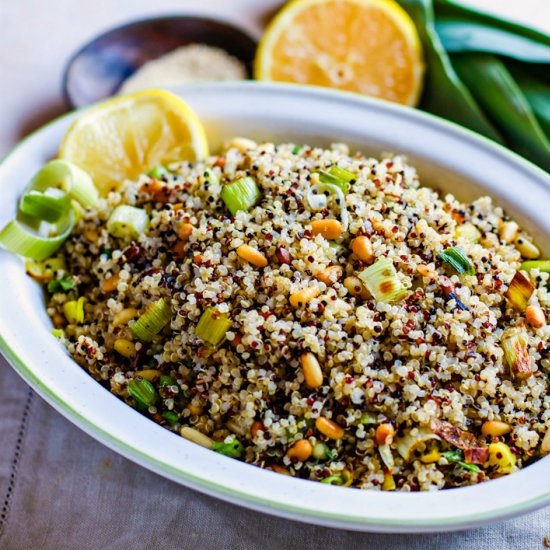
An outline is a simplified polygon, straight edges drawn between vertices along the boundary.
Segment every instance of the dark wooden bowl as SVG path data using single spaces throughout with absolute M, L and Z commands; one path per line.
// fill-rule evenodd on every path
M 66 101 L 71 108 L 81 107 L 114 95 L 125 80 L 146 62 L 159 57 L 181 46 L 196 43 L 204 44 L 225 50 L 245 64 L 249 78 L 252 73 L 252 64 L 257 45 L 255 40 L 238 28 L 226 22 L 194 16 L 167 16 L 141 20 L 117 27 L 97 37 L 82 47 L 69 61 L 63 77 L 63 91 Z

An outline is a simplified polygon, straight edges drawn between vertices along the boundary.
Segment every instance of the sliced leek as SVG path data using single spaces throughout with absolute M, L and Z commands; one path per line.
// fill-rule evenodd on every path
M 83 170 L 74 164 L 68 161 L 59 159 L 55 159 L 47 163 L 43 168 L 38 171 L 29 184 L 27 191 L 34 190 L 43 192 L 50 188 L 59 189 L 66 193 L 69 197 L 77 201 L 84 208 L 93 207 L 97 202 L 99 194 L 90 176 Z
M 391 260 L 386 258 L 377 261 L 372 265 L 361 272 L 358 275 L 377 302 L 396 302 L 402 300 L 407 296 L 407 292 L 403 285 L 398 277 L 397 272 Z
M 137 238 L 146 231 L 149 224 L 149 216 L 145 210 L 128 205 L 119 205 L 111 214 L 107 223 L 107 229 L 110 235 L 117 238 Z
M 204 311 L 195 330 L 196 335 L 205 341 L 216 347 L 220 345 L 225 338 L 226 332 L 230 329 L 232 322 L 227 313 L 219 312 L 216 308 L 210 307 Z
M 261 195 L 260 190 L 255 180 L 251 177 L 242 177 L 224 186 L 221 191 L 221 197 L 226 206 L 233 216 L 239 211 L 247 211 L 259 201 Z
M 150 341 L 157 334 L 163 329 L 165 325 L 169 323 L 172 317 L 172 312 L 171 307 L 163 297 L 156 302 L 149 305 L 144 313 L 132 324 L 130 328 L 133 334 L 139 339 L 146 342 Z
M 334 165 L 329 171 L 319 171 L 319 180 L 321 183 L 335 185 L 344 193 L 348 193 L 351 187 L 351 184 L 355 183 L 357 178 L 355 174 L 347 170 Z
M 73 211 L 69 210 L 61 220 L 54 226 L 50 228 L 49 235 L 44 236 L 25 226 L 17 220 L 10 221 L 0 232 L 0 245 L 14 253 L 38 261 L 46 259 L 56 252 L 71 233 L 75 222 L 75 216 Z
M 68 301 L 63 304 L 63 311 L 66 319 L 68 323 L 73 324 L 79 324 L 84 322 L 85 314 L 84 312 L 85 298 L 81 297 L 76 300 L 72 300 Z
M 65 192 L 55 188 L 49 188 L 43 192 L 35 190 L 31 190 L 24 194 L 20 202 L 20 211 L 31 217 L 51 223 L 57 222 L 67 211 L 71 206 L 71 201 Z
M 476 272 L 475 267 L 464 251 L 460 246 L 445 248 L 437 257 L 446 262 L 450 266 L 459 274 L 463 274 L 474 275 Z

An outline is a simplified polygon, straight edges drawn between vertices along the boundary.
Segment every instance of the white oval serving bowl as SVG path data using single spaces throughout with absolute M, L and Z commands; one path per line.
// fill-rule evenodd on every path
M 356 530 L 387 532 L 421 532 L 460 529 L 516 515 L 550 503 L 550 458 L 544 458 L 518 473 L 475 486 L 436 492 L 414 493 L 367 491 L 336 487 L 276 474 L 211 452 L 169 432 L 135 411 L 104 389 L 72 361 L 50 333 L 51 325 L 45 312 L 42 290 L 26 275 L 22 259 L 0 250 L 0 350 L 18 372 L 44 399 L 91 436 L 137 463 L 179 483 L 236 504 L 301 521 Z M 487 193 L 510 211 L 536 238 L 547 255 L 550 250 L 550 176 L 502 147 L 454 125 L 412 109 L 343 93 L 288 85 L 265 85 L 247 82 L 190 86 L 173 90 L 187 100 L 204 123 L 213 150 L 230 137 L 240 135 L 263 141 L 291 141 L 319 146 L 341 141 L 378 156 L 382 151 L 404 152 L 418 168 L 422 182 L 466 200 Z M 34 172 L 56 153 L 62 136 L 76 115 L 72 113 L 44 127 L 20 144 L 0 165 L 0 227 L 14 216 L 18 196 Z

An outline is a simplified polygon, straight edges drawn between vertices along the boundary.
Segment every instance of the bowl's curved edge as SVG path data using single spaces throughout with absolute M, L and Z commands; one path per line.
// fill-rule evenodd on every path
M 196 478 L 166 463 L 157 461 L 139 450 L 114 437 L 88 420 L 43 384 L 16 354 L 0 332 L 0 350 L 19 375 L 59 412 L 87 433 L 110 448 L 154 472 L 204 493 L 217 497 L 229 502 L 291 519 L 327 526 L 363 531 L 408 533 L 458 530 L 481 525 L 496 519 L 504 519 L 539 508 L 550 502 L 550 492 L 546 493 L 528 501 L 512 506 L 503 506 L 486 513 L 472 516 L 465 515 L 446 520 L 406 521 L 401 520 L 389 521 L 378 518 L 352 518 L 335 514 L 326 514 L 299 507 L 282 506 L 271 501 L 231 490 L 201 478 Z M 446 125 L 455 132 L 459 132 L 478 143 L 489 146 L 515 164 L 521 163 L 524 169 L 543 177 L 546 185 L 550 186 L 550 176 L 541 169 L 501 146 L 466 129 L 433 116 L 411 110 L 412 109 L 349 94 L 318 89 L 305 91 L 304 87 L 288 85 L 246 83 L 245 86 L 260 86 L 265 89 L 286 90 L 291 93 L 323 95 L 335 100 L 342 99 L 369 103 L 373 102 L 388 109 L 401 109 L 409 115 L 431 120 L 430 122 L 437 125 Z M 57 119 L 30 135 L 17 145 L 1 162 L 5 162 L 30 140 L 50 126 L 62 120 L 76 116 L 74 112 Z M 244 83 L 215 85 L 229 87 L 242 86 Z M 348 490 L 338 488 L 333 490 Z

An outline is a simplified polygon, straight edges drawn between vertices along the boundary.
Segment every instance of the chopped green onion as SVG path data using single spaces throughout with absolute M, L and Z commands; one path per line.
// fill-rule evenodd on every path
M 240 441 L 234 436 L 230 436 L 223 442 L 218 442 L 214 441 L 212 444 L 212 450 L 219 453 L 232 458 L 241 458 L 244 452 L 244 447 Z
M 21 212 L 31 217 L 51 223 L 55 223 L 60 219 L 62 215 L 66 213 L 71 206 L 71 201 L 64 191 L 54 188 L 50 188 L 43 192 L 31 190 L 22 197 L 19 208 Z
M 138 409 L 145 410 L 152 406 L 154 406 L 158 399 L 158 395 L 152 383 L 144 379 L 138 379 L 134 379 L 129 382 L 127 388 L 130 395 L 134 400 Z
M 26 227 L 17 220 L 10 221 L 0 232 L 0 245 L 12 252 L 31 259 L 39 261 L 50 257 L 60 247 L 70 234 L 74 226 L 75 220 L 75 216 L 73 211 L 69 210 L 66 215 L 56 224 L 53 227 L 55 234 L 54 236 L 43 236 Z
M 297 155 L 301 151 L 302 147 L 297 145 L 295 145 L 292 150 L 292 154 Z
M 63 310 L 66 320 L 71 324 L 81 324 L 84 320 L 84 310 L 85 298 L 81 297 L 76 300 L 67 301 L 63 305 Z
M 478 243 L 481 237 L 480 231 L 471 223 L 467 222 L 458 226 L 455 231 L 455 237 L 458 239 L 462 239 L 467 242 L 473 244 Z
M 63 329 L 59 329 L 55 328 L 51 330 L 51 333 L 55 338 L 60 339 L 64 337 L 65 337 L 65 332 Z
M 48 292 L 53 293 L 59 292 L 66 293 L 72 289 L 76 286 L 76 282 L 70 278 L 65 273 L 62 278 L 52 280 L 48 282 L 47 287 Z
M 94 206 L 97 202 L 99 194 L 90 176 L 83 170 L 74 164 L 68 161 L 59 159 L 55 159 L 47 163 L 33 178 L 28 186 L 27 191 L 34 190 L 42 192 L 49 188 L 56 188 L 63 191 L 76 201 L 84 208 Z
M 242 177 L 224 186 L 221 191 L 221 197 L 227 207 L 233 216 L 239 211 L 247 211 L 259 201 L 261 194 L 256 181 L 251 177 Z
M 512 327 L 504 331 L 501 337 L 501 345 L 504 352 L 504 358 L 507 365 L 509 366 L 512 377 L 522 380 L 529 378 L 532 374 L 531 358 L 528 349 L 529 338 L 526 332 L 520 328 L 516 327 Z
M 129 237 L 134 238 L 138 238 L 140 234 L 145 232 L 149 224 L 149 217 L 145 210 L 128 205 L 119 205 L 111 214 L 107 223 L 107 229 L 110 235 L 114 237 L 121 238 Z
M 178 414 L 172 411 L 164 411 L 161 416 L 172 426 L 178 422 L 180 417 Z
M 162 297 L 158 301 L 149 305 L 144 313 L 132 324 L 130 328 L 133 334 L 142 341 L 149 341 L 164 328 L 165 325 L 171 320 L 172 316 L 171 306 Z
M 515 274 L 505 294 L 506 298 L 513 307 L 520 312 L 524 312 L 528 305 L 531 297 L 535 290 L 535 289 L 530 280 L 521 273 L 521 271 L 515 272 Z
M 536 269 L 542 272 L 550 273 L 550 260 L 529 260 L 531 261 L 526 261 L 521 264 L 520 269 L 521 270 L 528 272 L 532 269 Z
M 216 308 L 210 307 L 204 311 L 196 327 L 195 332 L 197 336 L 214 346 L 217 347 L 222 343 L 225 338 L 226 333 L 232 325 L 232 322 L 227 313 L 219 312 Z
M 157 165 L 147 173 L 147 175 L 156 180 L 160 179 L 164 176 L 168 176 L 169 174 L 168 170 L 165 167 L 161 165 Z
M 438 258 L 439 258 L 447 263 L 459 274 L 465 273 L 469 275 L 474 275 L 476 271 L 474 266 L 463 250 L 460 246 L 446 248 L 445 250 L 438 254 Z
M 397 272 L 391 260 L 387 258 L 379 260 L 358 274 L 358 275 L 377 302 L 394 302 L 402 300 L 407 296 L 407 292 L 398 277 Z

